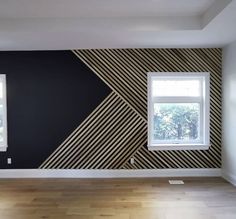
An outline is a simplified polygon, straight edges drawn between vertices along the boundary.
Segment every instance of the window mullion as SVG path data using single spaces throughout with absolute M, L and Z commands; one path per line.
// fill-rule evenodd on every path
M 169 72 L 161 73 L 157 72 L 148 74 L 148 144 L 150 150 L 159 150 L 200 149 L 208 149 L 209 145 L 209 78 L 210 80 L 209 73 L 204 72 L 200 73 L 187 73 Z M 189 92 L 183 92 L 182 87 L 178 85 L 180 90 L 173 89 L 175 86 L 174 81 L 186 81 L 186 83 L 192 80 L 199 80 L 199 89 L 197 93 L 193 86 L 186 86 Z M 167 82 L 165 86 L 162 84 L 169 80 L 171 83 Z M 159 84 L 155 81 L 162 81 Z M 169 95 L 177 95 L 175 96 L 167 96 Z M 179 95 L 187 95 L 185 96 L 177 96 Z M 164 96 L 157 96 L 162 95 Z M 197 96 L 190 96 L 195 95 Z
M 153 97 L 152 100 L 153 103 L 202 103 L 203 99 L 202 97 Z

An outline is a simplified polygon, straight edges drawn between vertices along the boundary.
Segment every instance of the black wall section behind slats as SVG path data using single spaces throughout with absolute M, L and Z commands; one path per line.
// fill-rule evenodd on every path
M 221 168 L 221 55 L 222 50 L 218 48 L 190 49 L 162 49 L 154 48 L 152 49 L 100 49 L 78 50 L 73 51 L 78 60 L 82 60 L 98 77 L 112 89 L 112 94 L 97 106 L 96 110 L 81 124 L 65 140 L 40 166 L 40 168 L 49 169 L 149 169 L 182 168 Z M 149 151 L 147 147 L 147 72 L 157 72 L 155 71 L 168 72 L 210 72 L 210 141 L 211 145 L 208 150 L 176 151 Z M 129 163 L 131 158 L 135 160 L 134 164 Z
M 7 152 L 0 152 L 0 168 L 37 168 L 92 111 L 108 96 L 111 91 L 97 76 L 70 51 L 36 51 L 32 52 L 0 52 L 0 74 L 6 74 L 7 79 L 8 111 L 8 148 Z M 7 161 L 8 156 L 12 158 L 12 164 L 8 166 Z

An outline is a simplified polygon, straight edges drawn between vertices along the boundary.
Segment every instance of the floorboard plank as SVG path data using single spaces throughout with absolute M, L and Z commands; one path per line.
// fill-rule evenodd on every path
M 168 178 L 157 178 L 141 179 L 136 179 L 0 179 L 0 219 L 28 219 L 41 218 L 58 219 L 65 218 L 72 219 L 76 218 L 83 219 L 169 219 L 236 219 L 236 188 L 221 178 L 183 178 L 185 185 L 169 185 Z

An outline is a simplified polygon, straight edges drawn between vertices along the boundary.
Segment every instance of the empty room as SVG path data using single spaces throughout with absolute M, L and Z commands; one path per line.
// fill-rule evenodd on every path
M 0 219 L 236 219 L 236 0 L 0 0 Z

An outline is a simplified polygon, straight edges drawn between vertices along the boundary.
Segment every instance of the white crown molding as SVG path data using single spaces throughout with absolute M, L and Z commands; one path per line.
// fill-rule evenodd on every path
M 0 178 L 137 178 L 142 177 L 146 178 L 151 177 L 221 177 L 221 169 L 156 169 L 134 170 L 92 170 L 70 169 L 0 169 Z

